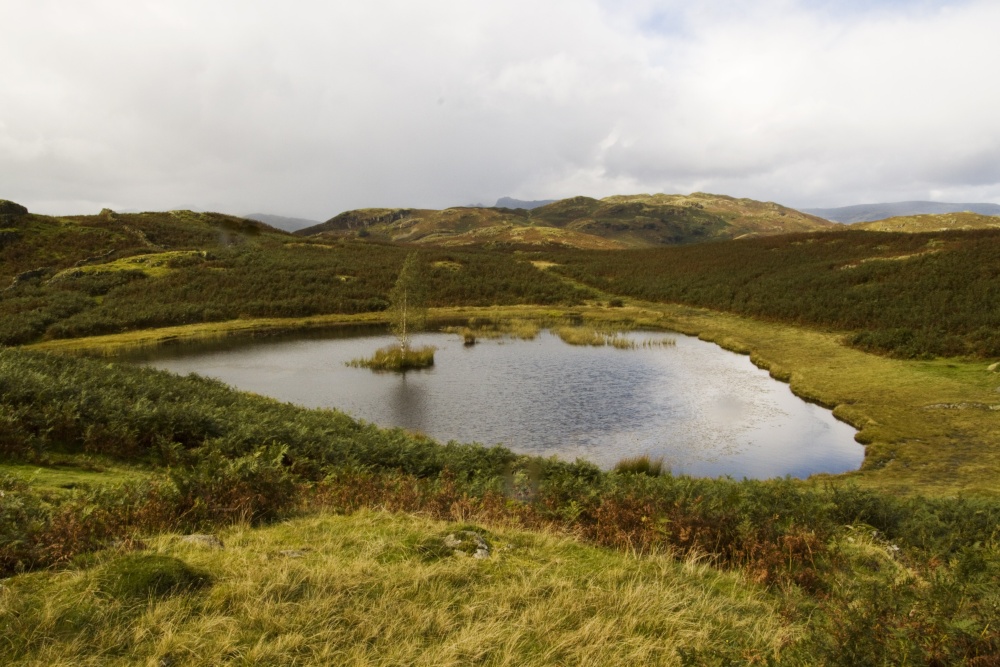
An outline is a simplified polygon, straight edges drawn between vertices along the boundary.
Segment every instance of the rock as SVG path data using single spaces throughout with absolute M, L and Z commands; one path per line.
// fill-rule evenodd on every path
M 38 269 L 26 271 L 15 276 L 11 284 L 7 289 L 11 289 L 18 285 L 26 282 L 30 280 L 42 278 L 52 271 L 51 267 L 44 267 Z
M 306 550 L 290 549 L 288 550 L 282 550 L 278 552 L 278 555 L 288 558 L 302 558 L 306 556 L 307 552 Z
M 490 558 L 490 546 L 484 538 L 479 534 L 473 531 L 466 530 L 446 535 L 443 542 L 446 547 L 454 550 L 456 554 L 466 554 L 478 559 Z
M 223 549 L 224 545 L 221 539 L 215 535 L 205 534 L 191 534 L 180 538 L 181 542 L 205 548 L 214 549 Z
M 28 214 L 28 210 L 27 208 L 12 201 L 0 199 L 0 216 L 9 216 L 14 217 Z
M 996 372 L 994 373 L 1000 372 L 1000 362 L 995 362 L 987 367 L 988 372 Z

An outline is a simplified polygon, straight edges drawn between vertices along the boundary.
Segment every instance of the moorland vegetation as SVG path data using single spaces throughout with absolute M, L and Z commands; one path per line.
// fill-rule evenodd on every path
M 983 396 L 995 385 L 985 366 L 999 355 L 1000 231 L 957 231 L 905 234 L 846 230 L 643 250 L 603 252 L 534 247 L 421 248 L 430 306 L 446 319 L 474 305 L 481 320 L 450 323 L 478 336 L 539 326 L 503 322 L 517 312 L 577 324 L 696 328 L 730 348 L 775 357 L 791 366 L 771 372 L 860 426 L 871 451 L 864 471 L 837 479 L 749 481 L 676 477 L 652 461 L 630 461 L 613 471 L 471 444 L 437 443 L 417 434 L 359 423 L 334 410 L 310 410 L 233 390 L 213 380 L 12 347 L 171 325 L 199 326 L 267 317 L 369 316 L 386 321 L 391 291 L 410 248 L 361 239 L 295 237 L 249 221 L 189 212 L 49 218 L 12 209 L 4 213 L 0 278 L 11 282 L 0 303 L 0 558 L 0 634 L 5 658 L 13 664 L 297 662 L 538 664 L 585 661 L 584 646 L 617 646 L 606 664 L 996 664 L 1000 659 L 999 500 L 991 484 L 974 484 L 996 455 L 991 406 L 927 411 L 921 391 Z M 454 531 L 475 531 L 496 548 L 484 561 L 456 556 L 441 544 Z M 225 551 L 200 551 L 172 535 L 208 531 L 224 536 Z M 848 387 L 843 361 L 872 368 L 871 387 Z M 965 467 L 955 483 L 938 489 L 929 482 L 955 458 Z M 881 392 L 877 384 L 901 379 L 905 387 Z M 908 447 L 928 458 L 929 469 L 903 451 Z M 515 580 L 518 596 L 502 593 Z

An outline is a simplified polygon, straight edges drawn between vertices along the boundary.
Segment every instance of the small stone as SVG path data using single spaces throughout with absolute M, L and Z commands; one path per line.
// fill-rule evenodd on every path
M 289 558 L 301 558 L 305 557 L 307 552 L 304 550 L 290 549 L 288 550 L 282 550 L 278 552 L 278 555 Z
M 215 535 L 207 534 L 191 534 L 180 538 L 181 542 L 205 548 L 214 549 L 223 549 L 224 545 L 221 539 Z
M 490 546 L 481 535 L 473 531 L 466 530 L 456 533 L 448 534 L 443 540 L 446 547 L 454 550 L 456 554 L 470 555 L 475 558 L 480 559 L 490 558 Z

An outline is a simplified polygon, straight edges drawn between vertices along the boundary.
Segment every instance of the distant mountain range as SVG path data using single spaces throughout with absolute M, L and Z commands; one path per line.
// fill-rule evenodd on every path
M 276 228 L 287 231 L 292 232 L 319 224 L 319 221 L 259 213 L 251 213 L 242 217 L 264 223 Z
M 953 203 L 922 201 L 908 201 L 906 202 L 863 204 L 832 208 L 810 208 L 798 209 L 803 212 L 829 220 L 842 223 L 854 223 L 875 221 L 893 217 L 964 212 L 968 212 L 992 216 L 1000 215 L 1000 205 L 991 203 Z
M 495 206 L 505 208 L 521 208 L 529 210 L 533 209 L 553 203 L 559 200 L 520 200 L 505 196 L 498 199 Z
M 687 195 L 646 194 L 615 196 L 599 199 L 576 197 L 556 201 L 529 209 L 524 206 L 479 207 L 455 207 L 442 210 L 388 208 L 348 210 L 323 223 L 297 231 L 300 236 L 324 235 L 369 237 L 384 240 L 446 246 L 482 245 L 553 246 L 603 249 L 685 244 L 706 241 L 829 229 L 836 224 L 774 203 L 703 193 Z M 502 197 L 501 203 L 526 203 Z

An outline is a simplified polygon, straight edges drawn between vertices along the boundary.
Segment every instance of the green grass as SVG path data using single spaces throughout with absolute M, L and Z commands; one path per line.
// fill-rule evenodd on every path
M 582 545 L 566 536 L 510 530 L 501 526 L 461 526 L 410 516 L 363 511 L 349 516 L 317 514 L 257 530 L 238 526 L 223 532 L 224 550 L 206 550 L 165 535 L 148 540 L 149 550 L 130 555 L 107 550 L 78 568 L 19 576 L 0 587 L 0 628 L 4 629 L 5 665 L 255 664 L 344 665 L 528 665 L 583 664 L 593 665 L 680 664 L 683 652 L 699 654 L 707 665 L 773 658 L 802 633 L 802 627 L 784 617 L 776 600 L 738 575 L 717 573 L 695 559 L 679 562 L 666 555 L 639 557 Z M 428 559 L 424 545 L 463 528 L 479 531 L 492 548 L 486 560 L 442 551 Z M 108 582 L 109 573 L 130 572 L 125 583 Z
M 42 464 L 34 464 L 0 461 L 0 474 L 9 474 L 25 482 L 38 491 L 48 493 L 66 492 L 76 489 L 118 484 L 142 479 L 148 476 L 148 470 L 138 466 L 104 458 L 84 455 L 49 455 L 49 462 Z

